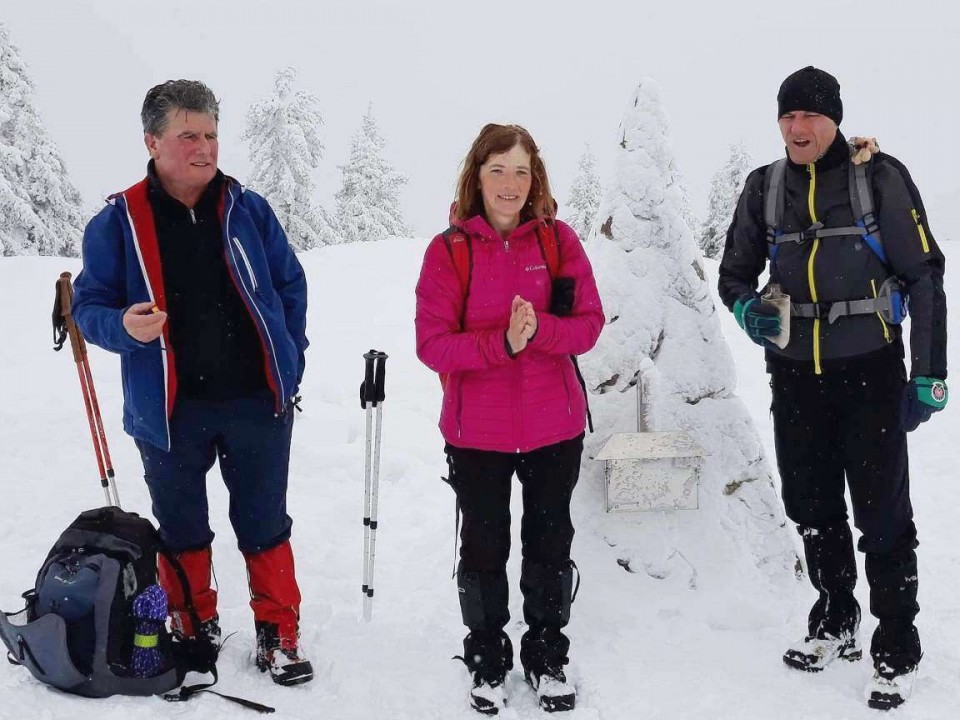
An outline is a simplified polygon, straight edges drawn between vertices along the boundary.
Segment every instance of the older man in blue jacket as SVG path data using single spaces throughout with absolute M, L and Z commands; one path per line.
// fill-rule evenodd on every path
M 217 169 L 219 104 L 212 91 L 201 82 L 176 79 L 149 90 L 141 114 L 149 160 L 146 178 L 108 200 L 108 205 L 87 225 L 83 243 L 83 269 L 76 279 L 73 316 L 88 341 L 121 355 L 125 428 L 139 448 L 161 536 L 185 569 L 201 626 L 194 628 L 172 566 L 160 558 L 160 580 L 169 596 L 175 631 L 186 637 L 220 637 L 216 592 L 212 585 L 211 545 L 214 535 L 209 526 L 205 476 L 217 459 L 230 496 L 230 518 L 247 565 L 257 636 L 257 665 L 281 685 L 309 682 L 314 673 L 299 644 L 299 593 L 289 539 L 292 522 L 285 509 L 294 399 L 304 371 L 307 290 L 304 273 L 269 203 Z

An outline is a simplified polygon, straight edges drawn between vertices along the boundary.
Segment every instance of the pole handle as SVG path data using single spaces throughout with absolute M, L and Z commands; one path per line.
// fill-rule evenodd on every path
M 375 399 L 377 403 L 385 401 L 385 365 L 388 355 L 384 352 L 379 352 L 377 356 L 375 375 Z
M 385 352 L 372 349 L 363 354 L 365 365 L 364 379 L 360 387 L 360 396 L 361 408 L 366 409 L 368 403 L 375 407 L 385 399 L 385 362 L 388 356 Z
M 54 313 L 54 329 L 55 337 L 60 327 L 69 335 L 75 363 L 81 363 L 87 354 L 86 344 L 75 323 L 72 316 L 72 304 L 74 295 L 70 272 L 66 271 L 61 274 L 56 283 L 56 295 Z

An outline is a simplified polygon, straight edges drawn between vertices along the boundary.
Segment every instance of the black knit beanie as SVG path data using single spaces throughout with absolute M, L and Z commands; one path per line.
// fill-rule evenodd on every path
M 835 77 L 810 65 L 786 77 L 778 91 L 778 118 L 791 111 L 806 111 L 819 113 L 833 120 L 838 126 L 842 119 L 843 111 L 839 84 Z

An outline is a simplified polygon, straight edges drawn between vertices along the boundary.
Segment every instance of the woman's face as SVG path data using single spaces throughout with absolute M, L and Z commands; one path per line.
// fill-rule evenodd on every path
M 532 180 L 530 155 L 519 143 L 505 153 L 490 155 L 480 168 L 479 180 L 486 216 L 491 225 L 500 233 L 506 233 L 513 230 L 519 225 L 520 213 L 526 202 L 530 191 Z

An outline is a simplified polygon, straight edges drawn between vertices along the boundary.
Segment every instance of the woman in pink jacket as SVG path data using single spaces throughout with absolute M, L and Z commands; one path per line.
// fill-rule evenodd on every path
M 553 218 L 556 207 L 536 144 L 523 127 L 488 124 L 473 143 L 460 176 L 450 229 L 434 238 L 426 252 L 417 288 L 416 336 L 418 357 L 441 376 L 444 387 L 440 426 L 445 442 L 450 481 L 464 515 L 457 580 L 463 621 L 470 631 L 465 639 L 463 660 L 472 674 L 471 705 L 484 714 L 496 714 L 505 703 L 504 680 L 513 663 L 513 648 L 504 628 L 509 619 L 506 565 L 510 548 L 510 498 L 513 473 L 521 481 L 524 512 L 521 527 L 523 615 L 528 628 L 521 641 L 520 659 L 526 676 L 545 710 L 571 709 L 577 694 L 563 672 L 570 642 L 563 633 L 574 594 L 570 500 L 579 475 L 587 402 L 572 357 L 592 349 L 605 322 L 591 266 L 573 229 Z

